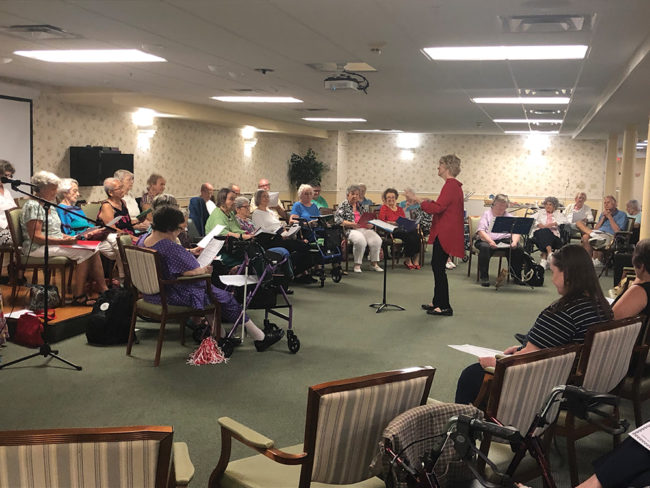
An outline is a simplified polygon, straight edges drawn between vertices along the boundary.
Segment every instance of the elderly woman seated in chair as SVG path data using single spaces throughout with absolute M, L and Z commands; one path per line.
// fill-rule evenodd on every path
M 160 255 L 163 265 L 162 271 L 164 279 L 173 279 L 182 276 L 190 276 L 212 273 L 212 266 L 201 267 L 196 258 L 176 241 L 185 221 L 185 217 L 181 211 L 171 206 L 163 206 L 154 212 L 152 230 L 150 234 L 141 236 L 138 241 L 138 246 L 156 250 Z M 172 305 L 187 306 L 202 309 L 209 305 L 209 297 L 205 285 L 200 283 L 170 285 L 166 288 L 168 304 Z M 248 334 L 253 338 L 256 349 L 260 352 L 265 350 L 283 337 L 284 333 L 283 329 L 270 329 L 265 332 L 259 329 L 247 315 L 244 318 L 244 326 Z M 221 304 L 221 317 L 224 322 L 235 322 L 241 314 L 242 308 L 232 295 L 226 291 L 212 285 L 212 293 Z M 162 303 L 159 295 L 145 295 L 145 301 L 156 304 Z M 211 318 L 206 318 L 210 325 Z
M 635 270 L 636 278 L 624 292 L 617 298 L 612 307 L 615 319 L 621 319 L 642 314 L 650 318 L 650 239 L 643 239 L 636 244 L 632 257 L 632 264 Z
M 541 253 L 540 265 L 546 269 L 548 268 L 548 256 L 554 250 L 559 248 L 563 245 L 560 235 L 560 225 L 568 223 L 566 216 L 559 210 L 559 202 L 557 198 L 549 196 L 543 202 L 543 206 L 534 217 L 535 221 L 533 225 L 533 240 L 538 247 Z
M 97 293 L 102 293 L 107 289 L 99 255 L 96 249 L 80 249 L 61 246 L 77 243 L 77 237 L 65 234 L 61 231 L 61 221 L 54 207 L 50 207 L 48 212 L 47 221 L 48 252 L 49 256 L 63 256 L 75 261 L 77 265 L 74 275 L 73 286 L 73 305 L 82 306 L 92 306 L 95 302 L 89 298 L 85 290 L 86 283 L 91 281 Z M 36 200 L 30 199 L 24 204 L 20 220 L 24 239 L 22 248 L 24 255 L 43 258 L 45 249 L 45 210 L 42 203 Z M 48 201 L 54 201 L 56 196 L 60 179 L 52 173 L 45 171 L 40 171 L 33 176 L 31 180 L 36 196 Z
M 417 230 L 407 231 L 399 227 L 392 232 L 392 237 L 402 240 L 404 244 L 404 254 L 406 257 L 404 263 L 408 269 L 421 269 L 419 262 L 420 238 Z M 399 217 L 406 218 L 404 209 L 397 204 L 398 192 L 395 188 L 388 188 L 383 192 L 382 197 L 383 204 L 379 211 L 379 219 L 393 225 L 398 225 L 397 221 Z
M 97 219 L 99 225 L 107 225 L 119 217 L 119 219 L 110 226 L 120 234 L 127 234 L 134 235 L 134 230 L 126 203 L 122 198 L 124 195 L 124 190 L 123 183 L 116 178 L 111 177 L 104 180 L 104 189 L 108 198 L 102 202 Z
M 552 279 L 560 298 L 541 312 L 527 335 L 522 338 L 523 345 L 509 347 L 502 354 L 524 354 L 542 349 L 574 343 L 582 343 L 588 327 L 612 319 L 612 311 L 602 292 L 590 258 L 585 250 L 580 245 L 567 245 L 551 255 L 550 264 Z M 496 357 L 483 357 L 476 363 L 464 369 L 458 381 L 455 400 L 456 403 L 473 403 L 478 395 L 484 378 L 485 369 L 496 366 Z

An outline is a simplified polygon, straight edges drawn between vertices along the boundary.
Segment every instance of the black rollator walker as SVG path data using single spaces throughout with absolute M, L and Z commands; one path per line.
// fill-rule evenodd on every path
M 457 454 L 481 485 L 488 488 L 517 487 L 513 479 L 515 471 L 528 452 L 539 466 L 545 488 L 555 488 L 556 484 L 551 473 L 549 463 L 543 449 L 541 437 L 546 428 L 555 422 L 561 409 L 567 410 L 577 417 L 599 426 L 603 430 L 613 435 L 619 435 L 626 431 L 629 425 L 626 420 L 620 420 L 616 425 L 612 425 L 611 421 L 606 424 L 591 416 L 605 418 L 609 416 L 600 407 L 618 405 L 619 398 L 615 395 L 594 393 L 575 386 L 563 385 L 554 388 L 532 422 L 527 432 L 523 436 L 516 428 L 502 425 L 495 419 L 483 420 L 465 415 L 454 416 L 450 419 L 445 433 L 434 437 L 444 437 L 444 442 L 419 460 L 408 460 L 403 457 L 403 452 L 414 444 L 430 440 L 429 437 L 412 442 L 397 453 L 391 450 L 389 446 L 384 445 L 382 449 L 389 458 L 391 467 L 400 471 L 409 488 L 438 488 L 442 486 L 435 474 L 434 467 L 447 442 L 451 441 Z M 497 466 L 475 446 L 482 435 L 490 435 L 509 443 L 515 455 L 505 473 L 498 471 Z M 483 476 L 478 463 L 485 463 L 489 465 L 498 478 L 498 483 L 490 482 Z
M 244 328 L 241 329 L 241 336 L 237 337 L 236 333 L 239 326 L 243 326 L 247 309 L 265 309 L 264 331 L 278 327 L 269 321 L 269 314 L 283 319 L 288 322 L 286 333 L 288 348 L 291 353 L 297 353 L 300 348 L 300 342 L 292 327 L 293 310 L 285 289 L 285 283 L 287 279 L 280 269 L 288 263 L 288 257 L 271 251 L 266 251 L 252 239 L 246 241 L 233 239 L 231 243 L 233 249 L 243 251 L 244 259 L 236 274 L 244 278 L 241 286 L 236 289 L 235 296 L 242 304 L 242 310 L 234 325 L 228 334 L 217 341 L 225 357 L 230 357 L 234 351 L 234 347 L 243 341 Z M 279 305 L 276 298 L 279 294 L 285 303 Z M 288 314 L 282 313 L 276 309 L 288 308 Z M 254 285 L 251 292 L 248 285 Z

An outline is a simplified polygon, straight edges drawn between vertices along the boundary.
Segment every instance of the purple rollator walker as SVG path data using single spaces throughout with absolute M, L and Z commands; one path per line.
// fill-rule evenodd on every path
M 269 318 L 270 314 L 288 321 L 286 333 L 288 349 L 292 353 L 297 353 L 300 348 L 300 342 L 292 327 L 293 308 L 288 298 L 283 282 L 286 278 L 281 268 L 288 264 L 289 256 L 265 250 L 258 244 L 253 241 L 243 241 L 240 245 L 244 246 L 244 259 L 235 276 L 240 276 L 244 278 L 242 284 L 233 285 L 226 288 L 230 291 L 235 287 L 235 296 L 242 304 L 242 310 L 230 332 L 218 341 L 225 357 L 231 357 L 235 346 L 243 342 L 244 331 L 243 327 L 239 336 L 236 335 L 237 330 L 244 322 L 244 318 L 248 309 L 265 309 L 264 332 L 279 328 L 276 324 L 270 322 Z M 288 307 L 288 315 L 276 310 Z M 284 303 L 277 304 L 278 294 L 282 297 Z M 258 272 L 251 276 L 249 272 L 251 267 Z M 219 277 L 224 281 L 233 275 Z M 255 284 L 251 292 L 248 286 Z

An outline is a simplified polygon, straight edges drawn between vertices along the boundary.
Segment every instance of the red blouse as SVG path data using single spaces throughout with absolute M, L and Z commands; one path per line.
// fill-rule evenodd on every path
M 403 208 L 398 206 L 397 210 L 393 210 L 386 205 L 382 205 L 379 211 L 379 219 L 388 222 L 396 222 L 399 217 L 405 217 L 405 213 Z
M 426 200 L 421 203 L 422 210 L 432 215 L 432 223 L 428 243 L 434 243 L 437 236 L 444 251 L 451 256 L 462 257 L 465 251 L 464 246 L 464 198 L 460 182 L 454 178 L 447 178 L 436 201 Z

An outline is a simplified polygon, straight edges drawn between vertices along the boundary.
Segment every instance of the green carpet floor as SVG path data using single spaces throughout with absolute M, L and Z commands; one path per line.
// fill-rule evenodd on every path
M 297 354 L 290 354 L 285 339 L 264 353 L 256 352 L 250 339 L 236 349 L 228 364 L 195 367 L 184 364 L 188 355 L 195 347 L 189 335 L 186 347 L 180 346 L 178 325 L 169 324 L 160 367 L 152 367 L 157 332 L 145 329 L 155 324 L 141 323 L 140 344 L 134 346 L 132 357 L 126 357 L 124 346 L 101 348 L 88 345 L 83 335 L 56 344 L 62 356 L 84 367 L 79 373 L 58 362 L 39 357 L 0 371 L 0 429 L 111 426 L 148 424 L 173 425 L 176 440 L 187 441 L 196 472 L 192 486 L 205 486 L 220 453 L 217 417 L 230 416 L 274 439 L 278 447 L 302 442 L 308 385 L 415 365 L 431 365 L 437 368 L 430 396 L 452 402 L 458 373 L 475 359 L 447 345 L 467 343 L 502 349 L 515 343 L 513 333 L 527 331 L 540 311 L 558 297 L 548 271 L 545 287 L 533 289 L 509 284 L 499 290 L 482 288 L 475 281 L 475 262 L 471 279 L 467 277 L 467 264 L 461 264 L 449 274 L 454 317 L 430 317 L 422 311 L 419 304 L 430 302 L 433 282 L 430 267 L 412 272 L 401 266 L 389 271 L 388 302 L 403 306 L 407 310 L 376 313 L 368 304 L 381 301 L 382 274 L 371 271 L 345 276 L 338 285 L 328 279 L 323 287 L 295 285 L 293 326 L 303 346 Z M 590 471 L 589 462 L 612 446 L 607 436 L 599 434 L 579 443 L 583 480 Z M 0 349 L 3 363 L 27 354 L 31 350 L 12 344 Z M 554 467 L 563 472 L 563 445 L 553 456 Z M 237 444 L 232 451 L 235 459 L 252 453 Z M 261 325 L 264 311 L 251 311 L 252 320 Z M 623 414 L 633 420 L 629 404 L 624 401 Z M 611 278 L 602 278 L 603 287 L 611 288 Z M 494 277 L 498 260 L 494 259 L 492 273 Z M 284 328 L 287 322 L 272 320 Z

